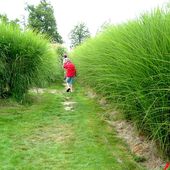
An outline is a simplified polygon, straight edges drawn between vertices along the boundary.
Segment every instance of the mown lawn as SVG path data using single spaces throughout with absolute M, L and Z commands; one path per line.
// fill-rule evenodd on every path
M 30 104 L 20 105 L 11 100 L 0 100 L 0 169 L 5 170 L 113 170 L 140 170 L 145 169 L 135 162 L 127 147 L 116 135 L 115 131 L 101 120 L 101 115 L 104 111 L 96 102 L 84 95 L 84 90 L 78 87 L 76 92 L 67 94 L 63 91 L 63 87 L 55 88 L 52 94 L 51 92 L 51 88 L 38 94 L 34 93 L 30 94 Z M 69 111 L 64 110 L 63 101 L 74 101 L 73 110 Z

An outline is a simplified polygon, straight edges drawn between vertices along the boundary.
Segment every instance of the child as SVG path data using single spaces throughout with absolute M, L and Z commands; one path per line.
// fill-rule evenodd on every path
M 66 57 L 65 62 L 63 66 L 66 71 L 66 78 L 67 88 L 66 92 L 72 92 L 73 90 L 73 82 L 76 75 L 76 69 L 74 64 L 67 58 Z

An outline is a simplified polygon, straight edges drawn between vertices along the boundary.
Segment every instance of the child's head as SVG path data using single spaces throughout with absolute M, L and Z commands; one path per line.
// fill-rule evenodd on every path
M 67 58 L 67 54 L 64 54 L 64 58 Z

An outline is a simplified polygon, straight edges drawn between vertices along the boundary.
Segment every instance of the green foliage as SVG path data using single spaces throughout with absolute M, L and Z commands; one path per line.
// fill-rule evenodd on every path
M 140 17 L 138 20 L 129 22 L 125 24 L 114 26 L 108 29 L 102 34 L 100 34 L 93 39 L 88 40 L 88 41 L 74 50 L 72 54 L 72 59 L 77 68 L 79 77 L 83 83 L 91 86 L 99 93 L 106 97 L 109 101 L 123 110 L 124 110 L 126 118 L 135 122 L 138 128 L 142 129 L 149 137 L 155 141 L 165 154 L 169 156 L 170 152 L 170 74 L 170 13 L 159 10 L 156 10 L 150 14 L 146 14 Z
M 63 58 L 64 54 L 67 54 L 67 49 L 64 47 L 60 45 L 58 45 L 56 49 L 57 54 L 59 57 L 58 56 L 59 62 L 61 67 L 63 67 Z
M 65 52 L 66 53 L 67 53 L 67 49 L 64 47 L 60 45 L 58 45 L 57 48 L 57 53 L 59 56 L 63 56 Z
M 0 97 L 7 97 L 12 96 L 19 100 L 23 98 L 28 89 L 34 85 L 40 86 L 47 84 L 47 82 L 52 81 L 56 78 L 57 67 L 58 67 L 56 58 L 55 53 L 50 46 L 48 40 L 45 40 L 43 36 L 35 34 L 30 31 L 25 32 L 21 32 L 18 28 L 10 26 L 11 25 L 1 24 L 0 27 Z
M 3 23 L 9 24 L 16 27 L 20 28 L 19 21 L 19 19 L 17 18 L 14 20 L 9 20 L 7 16 L 8 15 L 3 14 L 5 15 L 0 14 L 0 22 L 5 22 Z
M 63 83 L 60 81 L 63 81 L 63 56 L 66 52 L 67 54 L 67 49 L 63 46 L 60 44 L 52 44 L 53 49 L 54 49 L 57 56 L 57 77 L 56 75 L 57 79 L 58 81 L 59 79 L 60 83 Z
M 74 47 L 79 45 L 86 39 L 90 37 L 90 33 L 86 25 L 84 24 L 86 23 L 80 23 L 75 26 L 74 27 L 71 31 L 69 37 L 71 41 L 71 46 Z
M 34 30 L 35 30 L 41 33 L 48 35 L 52 40 L 54 42 L 63 43 L 62 38 L 59 34 L 57 30 L 56 19 L 55 21 L 54 12 L 52 5 L 45 0 L 41 0 L 39 5 L 37 6 L 31 5 L 27 5 L 27 10 L 29 13 L 28 22 L 28 26 Z

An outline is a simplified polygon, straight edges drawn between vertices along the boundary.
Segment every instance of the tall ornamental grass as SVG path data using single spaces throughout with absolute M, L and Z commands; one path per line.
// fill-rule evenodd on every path
M 95 91 L 104 96 L 111 102 L 123 110 L 126 118 L 133 121 L 139 129 L 145 132 L 149 137 L 155 141 L 164 154 L 170 156 L 170 13 L 157 9 L 151 13 L 147 13 L 143 15 L 135 21 L 130 21 L 126 23 L 108 28 L 107 30 L 99 34 L 94 38 L 89 40 L 74 50 L 71 55 L 74 63 L 76 64 L 78 71 L 78 76 L 83 84 L 89 85 L 95 89 Z
M 1 23 L 0 26 L 0 97 L 7 97 L 11 96 L 17 99 L 21 100 L 24 96 L 28 89 L 34 86 L 43 86 L 50 82 L 55 80 L 57 76 L 58 66 L 55 52 L 50 46 L 49 42 L 42 35 L 38 35 L 30 31 L 23 32 L 17 28 L 12 26 Z

